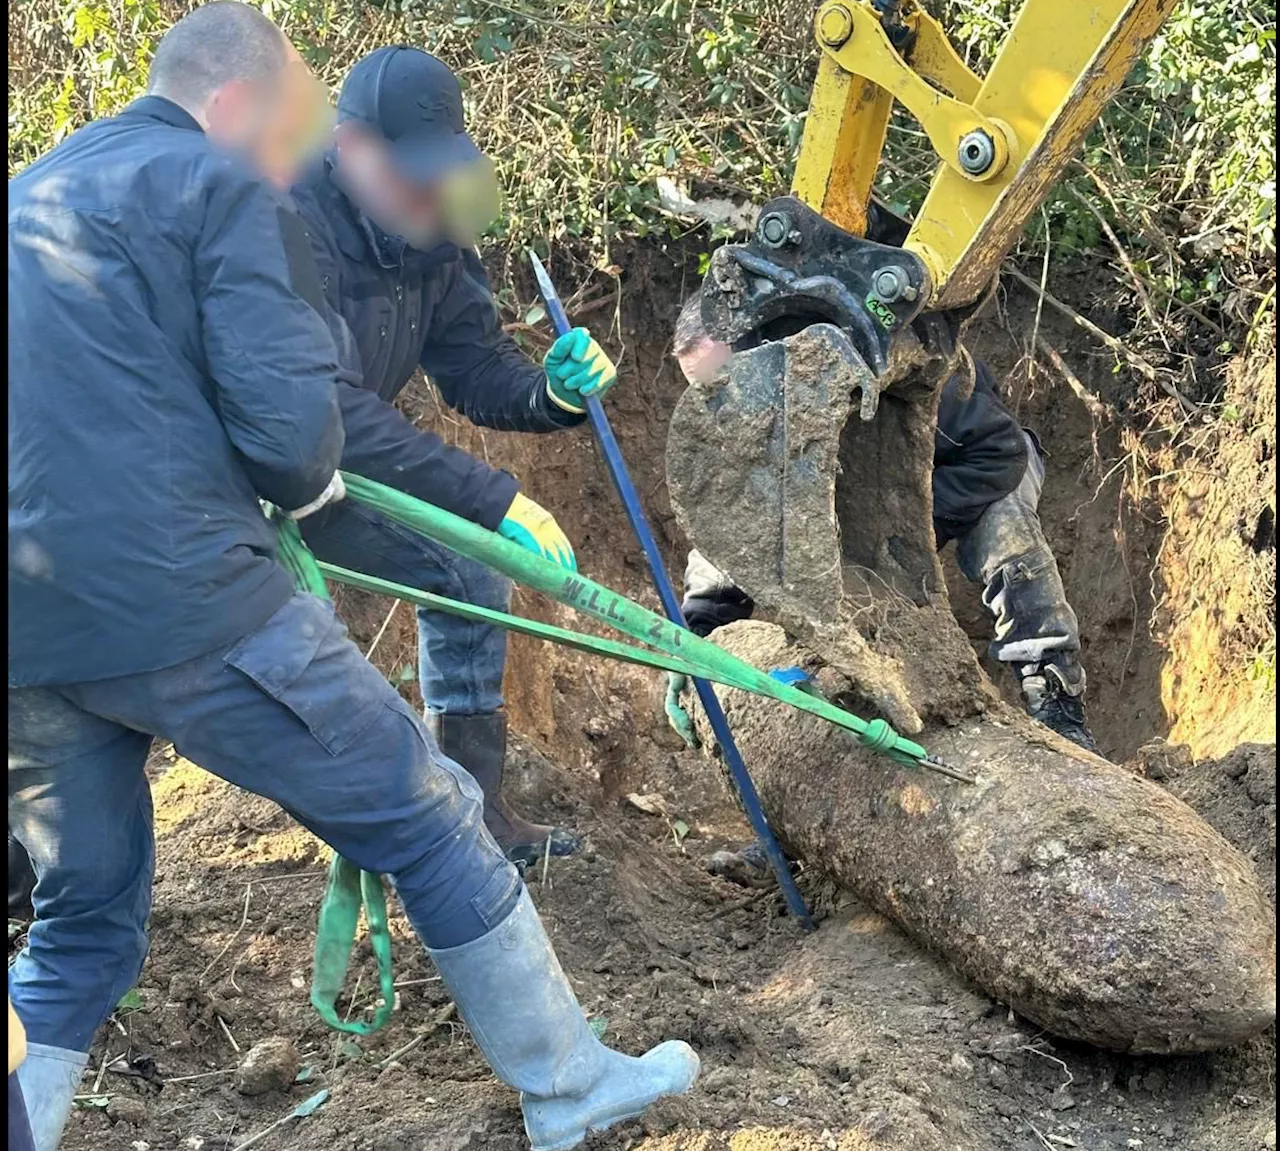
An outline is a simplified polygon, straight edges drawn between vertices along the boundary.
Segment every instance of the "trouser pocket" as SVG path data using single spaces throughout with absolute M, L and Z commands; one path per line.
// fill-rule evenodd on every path
M 297 594 L 256 631 L 250 634 L 227 653 L 224 661 L 252 680 L 261 690 L 288 709 L 332 756 L 342 755 L 379 718 L 391 687 L 378 676 L 350 675 L 352 655 L 360 659 L 331 603 L 314 596 Z

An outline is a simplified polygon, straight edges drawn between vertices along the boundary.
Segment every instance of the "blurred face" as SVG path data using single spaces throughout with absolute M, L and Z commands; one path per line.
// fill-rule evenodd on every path
M 420 248 L 428 247 L 441 238 L 441 191 L 436 183 L 416 184 L 402 176 L 392 161 L 389 149 L 381 137 L 354 124 L 344 122 L 336 131 L 339 171 L 344 187 L 360 209 L 386 233 L 402 238 L 412 246 Z
M 677 357 L 682 372 L 689 383 L 706 383 L 714 379 L 726 369 L 732 357 L 732 351 L 729 345 L 714 340 L 707 336 L 703 336 Z
M 214 143 L 245 156 L 270 182 L 283 189 L 295 182 L 301 166 L 323 146 L 332 121 L 327 93 L 290 44 L 287 63 L 278 75 L 263 81 L 232 81 L 214 92 L 203 110 L 207 133 Z
M 494 166 L 485 157 L 451 169 L 432 182 L 415 182 L 404 176 L 394 162 L 389 147 L 379 135 L 353 123 L 343 123 L 336 130 L 339 175 L 343 187 L 362 212 L 387 234 L 402 238 L 413 247 L 425 250 L 446 239 L 462 247 L 471 247 L 498 214 L 501 201 Z

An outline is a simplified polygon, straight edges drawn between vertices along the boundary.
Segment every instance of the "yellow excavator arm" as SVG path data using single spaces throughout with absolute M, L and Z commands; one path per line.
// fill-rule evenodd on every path
M 874 699 L 890 715 L 921 688 L 885 669 L 896 659 L 893 636 L 950 634 L 967 651 L 947 608 L 933 527 L 932 474 L 939 397 L 950 379 L 961 397 L 973 370 L 964 335 L 1011 245 L 1172 8 L 1176 0 L 1026 0 L 986 76 L 975 75 L 917 0 L 827 0 L 816 12 L 815 30 L 821 57 L 791 192 L 763 205 L 750 238 L 714 250 L 699 295 L 707 333 L 734 348 L 724 376 L 690 385 L 671 415 L 667 453 L 668 490 L 679 521 L 698 550 L 794 632 L 817 643 L 824 657 L 857 684 L 876 683 Z M 930 190 L 913 222 L 900 219 L 871 197 L 895 101 L 917 120 L 940 160 Z M 880 643 L 890 662 L 868 660 L 866 643 Z M 918 610 L 909 626 L 881 625 Z
M 921 259 L 929 275 L 927 309 L 942 310 L 965 305 L 977 298 L 1083 138 L 1172 9 L 1176 0 L 1027 0 L 985 78 L 974 74 L 960 57 L 939 24 L 913 0 L 829 0 L 815 14 L 815 34 L 822 54 L 792 188 L 793 195 L 839 228 L 857 235 L 866 234 L 868 206 L 894 101 L 903 105 L 920 124 L 941 161 L 928 195 L 903 245 Z

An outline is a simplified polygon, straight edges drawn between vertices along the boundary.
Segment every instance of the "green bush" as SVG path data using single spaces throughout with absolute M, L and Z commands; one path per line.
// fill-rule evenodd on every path
M 353 59 L 384 42 L 415 42 L 446 59 L 464 78 L 473 130 L 500 166 L 507 206 L 494 239 L 511 244 L 572 242 L 604 266 L 616 239 L 687 230 L 660 210 L 654 180 L 667 175 L 700 193 L 763 200 L 785 188 L 797 152 L 816 58 L 807 5 L 781 0 L 450 0 L 429 4 L 424 0 L 263 0 L 262 9 L 283 25 L 322 76 L 335 87 Z M 1262 0 L 1197 0 L 1176 11 L 1023 241 L 1027 250 L 1067 258 L 1095 252 L 1114 260 L 1117 241 L 1161 317 L 1185 316 L 1188 303 L 1211 325 L 1225 355 L 1260 312 L 1273 324 L 1275 228 L 1275 6 Z M 9 174 L 90 117 L 110 114 L 140 92 L 153 41 L 188 4 L 145 0 L 18 0 L 10 6 Z M 943 0 L 934 8 L 974 68 L 986 68 L 1019 5 L 1008 0 Z M 918 205 L 935 162 L 910 118 L 895 114 L 881 177 L 881 194 L 903 210 Z

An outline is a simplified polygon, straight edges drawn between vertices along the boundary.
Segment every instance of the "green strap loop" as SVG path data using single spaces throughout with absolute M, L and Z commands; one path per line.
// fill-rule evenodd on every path
M 380 876 L 362 870 L 335 853 L 331 861 L 317 926 L 310 1001 L 326 1024 L 335 1030 L 361 1035 L 371 1034 L 385 1025 L 394 1008 L 395 992 L 389 928 L 385 894 Z M 371 1021 L 344 1021 L 337 1016 L 336 1001 L 345 981 L 356 936 L 362 906 L 365 912 L 371 944 L 377 961 L 382 1000 Z
M 394 1007 L 394 972 L 386 901 L 381 876 L 365 872 L 335 853 L 332 858 L 318 916 L 310 1001 L 328 1027 L 348 1034 L 367 1035 L 386 1025 Z M 377 963 L 381 1001 L 371 1021 L 344 1021 L 337 1016 L 336 1003 L 346 978 L 363 907 L 371 945 Z M 323 574 L 302 538 L 298 523 L 274 509 L 268 509 L 277 526 L 281 562 L 291 572 L 299 589 L 327 600 L 330 596 Z

